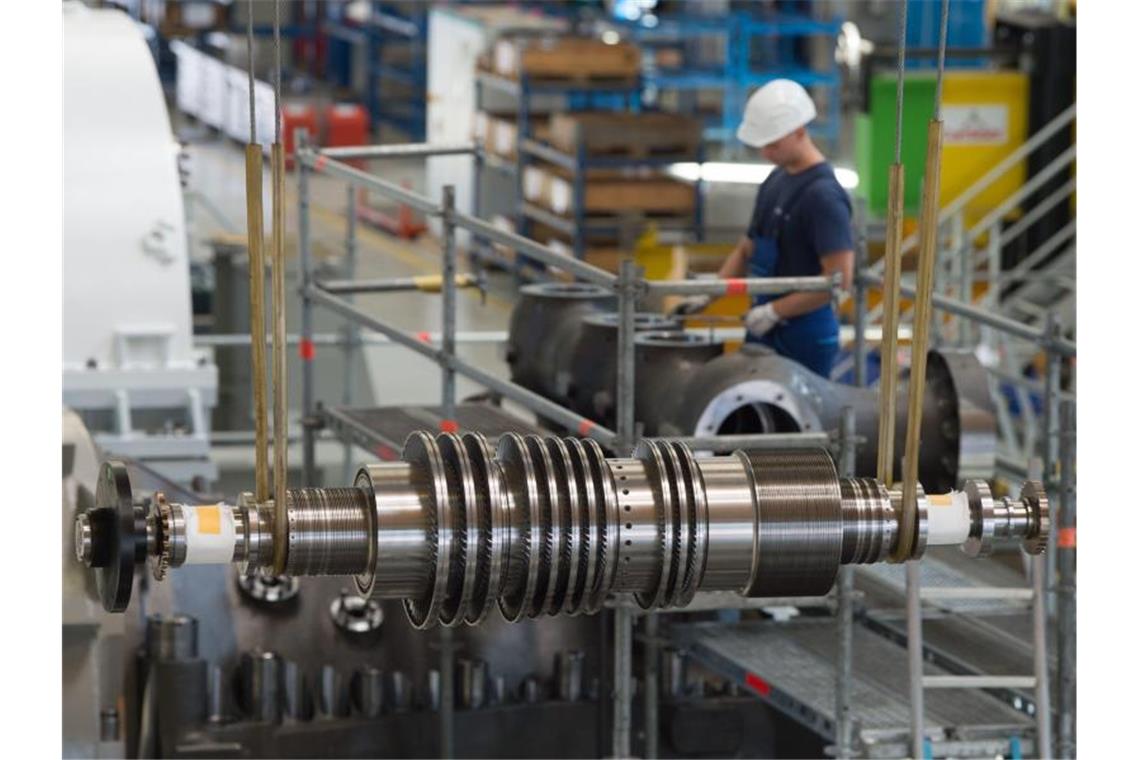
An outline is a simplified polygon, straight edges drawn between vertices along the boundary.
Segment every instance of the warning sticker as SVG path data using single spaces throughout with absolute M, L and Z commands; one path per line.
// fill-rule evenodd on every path
M 944 124 L 943 137 L 945 145 L 1002 145 L 1008 141 L 1008 124 L 1009 120 L 1008 107 L 1004 105 L 945 105 L 941 111 Z

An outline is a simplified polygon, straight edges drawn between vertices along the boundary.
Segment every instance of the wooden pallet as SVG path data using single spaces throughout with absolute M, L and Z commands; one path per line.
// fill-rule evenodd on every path
M 695 205 L 693 187 L 685 182 L 663 177 L 644 178 L 609 178 L 601 181 L 589 178 L 584 187 L 582 213 L 590 215 L 611 215 L 632 212 L 648 216 L 662 214 L 675 215 L 692 213 Z M 568 216 L 575 212 L 572 181 L 543 166 L 527 166 L 524 171 L 523 188 L 524 198 L 559 215 Z
M 575 82 L 606 80 L 636 81 L 640 71 L 641 53 L 636 45 L 626 42 L 610 45 L 596 39 L 568 37 L 519 37 L 496 40 L 491 53 L 491 68 L 498 75 L 516 78 L 525 74 L 533 80 L 551 80 Z
M 476 113 L 474 127 L 474 141 L 482 146 L 487 153 L 514 160 L 516 158 L 518 137 L 517 118 L 514 114 L 505 114 L 480 111 Z M 547 140 L 549 135 L 549 121 L 540 116 L 531 116 L 532 135 L 539 140 Z
M 696 120 L 683 115 L 657 112 L 645 113 L 626 113 L 588 112 L 553 115 L 550 126 L 550 141 L 553 146 L 567 153 L 574 154 L 582 147 L 588 156 L 619 156 L 633 158 L 674 157 L 680 160 L 695 160 L 699 152 L 702 136 L 701 124 Z
M 530 81 L 531 87 L 544 88 L 579 89 L 635 90 L 638 85 L 638 81 L 635 77 L 601 75 L 583 72 L 560 76 L 531 77 Z

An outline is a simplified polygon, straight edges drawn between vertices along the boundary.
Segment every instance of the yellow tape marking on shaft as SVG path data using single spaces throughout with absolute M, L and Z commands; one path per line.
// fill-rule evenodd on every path
M 947 493 L 945 494 L 933 494 L 927 495 L 927 501 L 929 505 L 941 507 L 952 506 L 952 494 Z
M 215 506 L 197 507 L 198 527 L 198 532 L 202 534 L 219 535 L 221 532 L 221 522 L 220 509 L 216 504 Z

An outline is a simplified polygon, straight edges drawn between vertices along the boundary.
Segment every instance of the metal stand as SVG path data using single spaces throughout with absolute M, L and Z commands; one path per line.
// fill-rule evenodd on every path
M 658 673 L 660 648 L 658 642 L 658 614 L 650 612 L 643 617 L 644 675 L 644 692 L 643 696 L 645 745 L 644 757 L 648 760 L 653 760 L 658 757 L 658 742 L 659 722 L 658 718 L 659 680 Z
M 1056 641 L 1059 676 L 1057 707 L 1058 712 L 1057 743 L 1058 757 L 1071 758 L 1076 756 L 1076 541 L 1075 450 L 1076 418 L 1074 401 L 1064 401 L 1060 407 L 1060 457 L 1061 463 L 1057 539 L 1057 565 L 1059 572 L 1059 581 L 1056 591 L 1057 626 Z
M 617 400 L 616 404 L 617 438 L 615 448 L 625 456 L 631 456 L 635 435 L 634 394 L 635 369 L 634 354 L 637 267 L 631 259 L 624 259 L 621 264 L 616 289 L 618 297 L 617 382 Z M 615 691 L 613 745 L 614 758 L 626 758 L 631 756 L 632 692 L 632 639 L 633 613 L 627 606 L 615 610 L 615 633 L 614 656 Z
M 854 346 L 854 386 L 865 387 L 867 383 L 867 357 L 866 334 L 868 305 L 867 300 L 867 286 L 861 277 L 855 277 L 853 282 L 855 315 L 854 322 L 855 327 Z M 865 270 L 869 263 L 866 242 L 866 215 L 865 200 L 856 200 L 856 229 L 858 233 L 855 254 L 855 269 L 857 273 Z
M 313 304 L 309 292 L 312 281 L 312 275 L 309 183 L 310 179 L 309 168 L 304 162 L 298 162 L 297 170 L 298 182 L 298 245 L 301 268 L 301 338 L 299 353 L 302 360 L 302 420 L 303 484 L 307 487 L 317 486 L 315 462 L 315 431 L 314 422 L 315 412 L 314 391 L 315 379 L 313 362 L 315 350 L 312 340 L 313 332 Z M 297 130 L 297 153 L 308 149 L 308 136 L 306 130 Z
M 345 343 L 343 353 L 344 361 L 342 402 L 346 407 L 352 405 L 354 397 L 354 389 L 357 354 L 357 344 L 360 339 L 360 327 L 350 320 L 345 321 Z M 356 186 L 348 185 L 346 189 L 347 193 L 344 272 L 347 279 L 355 279 L 357 272 L 356 206 L 357 190 Z M 342 482 L 349 483 L 352 478 L 352 444 L 346 440 L 343 445 L 343 461 Z
M 848 758 L 854 756 L 853 729 L 850 714 L 851 685 L 853 678 L 853 663 L 854 615 L 853 606 L 854 584 L 854 566 L 840 566 L 837 582 L 837 592 L 838 666 L 836 670 L 836 700 L 835 757 Z M 844 477 L 854 477 L 856 456 L 855 425 L 855 416 L 853 407 L 844 407 L 840 440 L 840 470 Z
M 441 402 L 443 409 L 444 420 L 441 424 L 442 432 L 455 432 L 456 381 L 455 370 L 450 359 L 455 356 L 456 335 L 456 285 L 455 281 L 456 261 L 454 207 L 455 197 L 454 186 L 448 185 L 443 188 L 442 205 L 443 288 L 442 293 L 442 381 Z M 454 711 L 455 707 L 454 686 L 454 630 L 447 626 L 440 628 L 440 663 L 441 685 L 440 729 L 441 757 L 454 758 Z

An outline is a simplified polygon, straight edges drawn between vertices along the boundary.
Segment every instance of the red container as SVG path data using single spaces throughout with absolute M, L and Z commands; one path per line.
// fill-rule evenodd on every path
M 311 144 L 320 144 L 320 135 L 317 109 L 312 104 L 287 103 L 282 106 L 282 132 L 286 157 L 286 168 L 290 171 L 293 167 L 293 156 L 296 144 L 296 129 L 304 129 L 308 133 L 308 137 Z
M 324 115 L 325 119 L 326 133 L 325 145 L 329 147 L 358 146 L 369 144 L 369 118 L 366 110 L 363 106 L 356 104 L 342 103 L 332 105 L 326 108 Z

